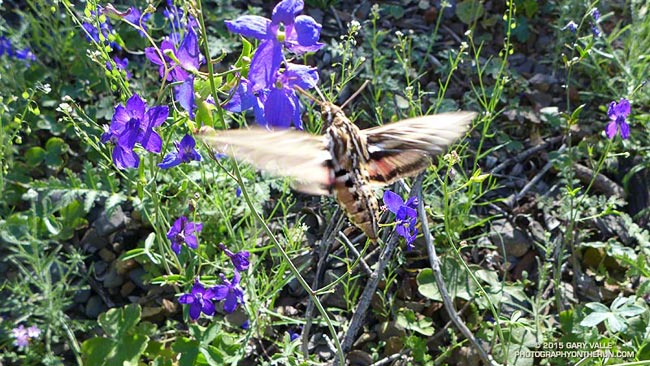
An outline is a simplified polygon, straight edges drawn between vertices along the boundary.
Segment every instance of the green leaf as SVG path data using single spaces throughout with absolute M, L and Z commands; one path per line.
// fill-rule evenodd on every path
M 200 352 L 208 363 L 209 365 L 214 366 L 219 366 L 224 364 L 224 357 L 223 353 L 219 348 L 211 346 L 205 347 L 199 347 Z
M 628 304 L 614 312 L 618 315 L 619 315 L 623 317 L 631 317 L 642 314 L 646 311 L 646 309 L 638 305 L 634 304 Z
M 110 363 L 112 365 L 137 366 L 142 354 L 146 348 L 149 338 L 148 336 L 140 334 L 133 334 L 129 335 L 125 335 L 119 339 L 119 346 L 115 355 L 112 359 Z
M 425 317 L 417 317 L 413 310 L 409 309 L 402 308 L 399 312 L 396 321 L 397 324 L 402 326 L 406 329 L 417 332 L 421 334 L 426 336 L 430 336 L 434 334 L 435 330 L 433 326 L 433 322 L 431 318 Z
M 67 146 L 64 140 L 60 138 L 56 137 L 51 137 L 46 143 L 46 148 L 47 152 L 45 158 L 45 162 L 48 167 L 52 168 L 56 168 L 60 167 L 63 163 L 62 154 L 67 151 Z
M 25 162 L 31 167 L 35 167 L 42 163 L 45 158 L 46 152 L 43 148 L 36 146 L 37 147 L 32 147 L 27 150 L 25 154 Z
M 581 321 L 579 325 L 587 327 L 592 327 L 596 326 L 610 317 L 612 314 L 608 312 L 593 312 L 590 314 Z
M 172 350 L 177 353 L 181 355 L 181 356 L 178 362 L 178 366 L 194 366 L 197 358 L 199 354 L 199 344 L 197 341 L 191 340 L 187 338 L 177 338 L 172 346 Z
M 455 258 L 449 257 L 441 257 L 441 268 L 442 276 L 448 291 L 452 299 L 459 298 L 466 300 L 470 300 L 473 296 L 476 290 L 476 286 L 470 278 L 464 268 Z M 422 295 L 435 301 L 442 301 L 442 299 L 434 279 L 432 270 L 428 268 L 421 271 L 417 277 L 418 285 L 418 289 Z
M 72 238 L 75 230 L 85 227 L 89 224 L 85 218 L 86 211 L 80 201 L 74 201 L 59 211 L 60 218 L 61 230 L 56 237 L 60 239 L 67 240 Z
M 466 0 L 458 3 L 456 7 L 456 15 L 464 24 L 470 25 L 478 19 L 482 17 L 484 12 L 483 6 L 480 1 L 476 0 Z
M 612 333 L 618 333 L 626 330 L 628 326 L 626 320 L 621 317 L 617 315 L 611 314 L 609 315 L 611 315 L 607 320 L 607 324 Z
M 604 305 L 600 303 L 594 302 L 589 303 L 585 304 L 585 308 L 586 307 L 597 312 L 601 312 L 608 313 L 610 312 L 610 309 Z
M 81 346 L 81 350 L 85 360 L 84 364 L 89 365 L 104 366 L 117 347 L 117 342 L 108 338 L 96 337 L 84 341 Z
M 200 333 L 200 338 L 196 339 L 199 340 L 203 346 L 206 346 L 212 343 L 217 336 L 219 336 L 222 331 L 221 326 L 219 323 L 215 322 L 214 323 L 210 325 L 207 329 Z
M 121 308 L 111 309 L 99 317 L 99 323 L 102 328 L 108 334 L 113 335 L 118 338 L 132 330 L 140 320 L 141 314 L 141 307 L 137 304 L 132 304 Z

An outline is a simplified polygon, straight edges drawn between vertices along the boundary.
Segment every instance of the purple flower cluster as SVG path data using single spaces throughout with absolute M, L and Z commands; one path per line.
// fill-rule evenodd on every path
M 598 25 L 599 20 L 601 15 L 599 10 L 596 8 L 594 8 L 591 13 L 591 14 L 593 21 L 591 22 L 591 26 L 592 32 L 595 37 L 599 37 L 603 34 L 602 33 Z
M 396 232 L 406 240 L 407 246 L 407 251 L 412 250 L 414 241 L 418 234 L 418 230 L 416 226 L 417 222 L 417 208 L 418 202 L 417 197 L 411 197 L 405 202 L 399 195 L 387 189 L 384 193 L 383 200 L 388 210 L 396 215 Z
M 237 112 L 252 109 L 259 124 L 269 127 L 289 128 L 291 124 L 302 130 L 299 101 L 294 88 L 311 89 L 318 81 L 318 74 L 315 68 L 290 63 L 286 61 L 283 50 L 285 49 L 297 55 L 316 51 L 324 46 L 319 41 L 321 26 L 311 16 L 300 15 L 305 3 L 301 0 L 283 0 L 275 6 L 271 19 L 250 15 L 242 16 L 232 21 L 226 21 L 226 26 L 231 32 L 258 39 L 261 43 L 252 58 L 247 78 L 242 77 L 240 85 L 234 90 L 232 99 L 225 107 L 228 111 Z
M 226 248 L 222 243 L 218 245 L 231 260 L 234 267 L 234 275 L 231 281 L 227 280 L 223 274 L 220 275 L 223 284 L 206 289 L 197 278 L 190 292 L 182 295 L 179 299 L 180 304 L 190 305 L 189 315 L 192 320 L 197 320 L 201 313 L 211 316 L 215 314 L 215 306 L 214 301 L 219 301 L 224 300 L 223 308 L 226 313 L 230 313 L 234 312 L 239 304 L 244 304 L 244 292 L 240 285 L 241 278 L 240 273 L 246 271 L 250 265 L 249 257 L 250 253 L 246 251 L 242 251 L 235 253 Z M 178 256 L 184 243 L 189 248 L 195 250 L 198 248 L 198 240 L 197 235 L 202 229 L 202 223 L 192 222 L 188 220 L 186 216 L 181 216 L 174 223 L 167 234 L 167 238 L 170 239 L 172 249 Z
M 162 138 L 152 129 L 159 126 L 167 119 L 169 112 L 167 106 L 157 106 L 149 108 L 139 95 L 135 94 L 125 104 L 116 106 L 110 126 L 104 126 L 105 131 L 100 138 L 103 143 L 112 142 L 115 146 L 112 153 L 113 161 L 118 169 L 135 168 L 139 166 L 139 157 L 134 150 L 136 143 L 141 145 L 145 150 L 155 153 L 160 153 L 162 145 Z
M 25 328 L 22 324 L 12 330 L 12 335 L 15 339 L 14 341 L 14 345 L 20 348 L 24 348 L 28 346 L 31 339 L 37 338 L 41 335 L 41 330 L 35 325 Z
M 198 319 L 201 313 L 211 317 L 215 312 L 215 306 L 214 301 L 224 301 L 223 306 L 224 311 L 228 314 L 234 312 L 239 304 L 244 304 L 244 292 L 240 285 L 241 276 L 235 269 L 233 278 L 230 282 L 223 274 L 220 274 L 223 284 L 217 285 L 207 289 L 197 278 L 190 292 L 180 296 L 179 301 L 182 304 L 190 305 L 189 312 L 190 317 L 193 321 Z
M 630 136 L 630 127 L 626 120 L 631 111 L 630 101 L 622 97 L 619 102 L 612 101 L 609 106 L 607 113 L 610 121 L 606 127 L 606 134 L 609 139 L 613 139 L 620 130 L 621 137 L 627 140 Z
M 15 49 L 11 42 L 5 35 L 0 36 L 0 56 L 6 55 L 23 61 L 26 67 L 30 66 L 31 62 L 36 61 L 36 57 L 28 46 L 20 49 Z
M 145 49 L 145 56 L 153 63 L 159 66 L 159 73 L 161 77 L 167 81 L 182 83 L 174 88 L 177 100 L 182 107 L 188 112 L 191 119 L 194 119 L 194 76 L 203 60 L 199 50 L 198 38 L 192 26 L 188 25 L 184 37 L 177 48 L 172 39 L 166 38 L 158 48 L 154 47 L 149 47 Z
M 599 9 L 593 8 L 590 13 L 592 20 L 590 24 L 593 35 L 597 38 L 601 36 L 602 32 L 598 24 L 601 16 Z M 572 19 L 562 29 L 563 31 L 567 29 L 573 33 L 576 33 L 578 26 Z

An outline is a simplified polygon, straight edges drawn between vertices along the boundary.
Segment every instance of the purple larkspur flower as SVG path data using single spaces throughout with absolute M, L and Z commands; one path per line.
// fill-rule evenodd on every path
M 13 56 L 13 47 L 11 41 L 7 37 L 3 35 L 4 36 L 0 36 L 0 56 L 4 55 L 2 54 L 6 54 L 9 56 Z
M 181 295 L 178 300 L 180 304 L 190 305 L 189 314 L 191 320 L 197 320 L 202 312 L 211 317 L 215 312 L 215 307 L 212 300 L 216 299 L 217 292 L 212 288 L 207 289 L 200 283 L 198 278 L 197 278 L 190 292 L 186 294 Z
M 300 102 L 294 87 L 298 86 L 303 89 L 309 89 L 314 87 L 318 81 L 318 74 L 317 69 L 308 66 L 286 63 L 286 69 L 279 69 L 270 84 L 266 84 L 266 80 L 259 74 L 249 73 L 249 79 L 242 79 L 231 99 L 224 108 L 233 112 L 240 112 L 252 108 L 258 123 L 269 128 L 273 127 L 288 128 L 292 124 L 299 129 L 303 129 L 300 113 Z
M 302 11 L 304 7 L 304 0 L 283 0 L 276 5 L 273 11 L 271 19 L 259 16 L 251 15 L 247 15 L 241 16 L 234 20 L 225 22 L 227 28 L 231 32 L 258 39 L 265 43 L 269 41 L 284 46 L 291 51 L 297 54 L 301 54 L 307 52 L 314 52 L 323 47 L 323 43 L 318 42 L 322 26 L 314 20 L 311 16 L 299 15 Z
M 578 25 L 573 21 L 571 21 L 565 25 L 562 29 L 563 30 L 567 29 L 573 33 L 576 33 Z
M 198 28 L 198 22 L 195 17 L 190 14 L 185 15 L 183 8 L 175 6 L 172 1 L 167 1 L 167 7 L 163 11 L 163 16 L 168 20 L 170 29 L 170 37 L 174 44 L 179 44 L 181 40 L 181 31 L 187 27 Z
M 399 195 L 387 189 L 384 193 L 383 200 L 388 210 L 396 215 L 396 232 L 406 240 L 408 252 L 413 248 L 413 243 L 418 234 L 418 230 L 416 226 L 417 220 L 417 210 L 416 210 L 418 203 L 417 197 L 411 197 L 405 202 Z
M 246 271 L 250 265 L 249 256 L 250 258 L 250 252 L 243 250 L 239 252 L 234 253 L 227 248 L 224 244 L 221 243 L 218 245 L 231 260 L 236 270 L 240 272 Z
M 31 62 L 36 61 L 36 57 L 35 56 L 29 47 L 26 47 L 22 49 L 15 52 L 15 57 L 24 61 L 25 64 L 28 68 L 31 63 Z
M 299 327 L 296 329 L 292 329 L 288 330 L 289 338 L 290 336 L 290 341 L 292 342 L 299 338 L 300 338 L 300 332 L 303 330 Z
M 197 36 L 193 28 L 189 27 L 178 49 L 174 45 L 170 39 L 163 40 L 159 48 L 161 53 L 160 55 L 154 46 L 145 48 L 145 55 L 151 62 L 159 66 L 159 73 L 161 77 L 165 77 L 167 81 L 184 81 L 191 76 L 187 71 L 194 72 L 198 70 L 200 63 L 200 55 Z M 168 56 L 168 54 L 174 55 L 178 63 Z
M 183 39 L 177 50 L 172 40 L 168 39 L 163 40 L 160 46 L 160 55 L 156 47 L 149 47 L 145 49 L 145 55 L 151 62 L 159 66 L 159 75 L 169 81 L 180 81 L 182 83 L 174 88 L 176 98 L 181 106 L 189 113 L 191 119 L 194 119 L 194 109 L 195 105 L 194 92 L 194 73 L 198 71 L 199 67 L 203 60 L 202 56 L 199 49 L 198 38 L 193 28 L 189 26 Z
M 179 142 L 175 142 L 176 151 L 168 153 L 163 159 L 163 160 L 158 166 L 163 169 L 167 169 L 178 165 L 182 163 L 188 163 L 192 161 L 201 161 L 201 156 L 195 148 L 196 144 L 194 138 L 190 135 L 185 135 Z
M 275 6 L 271 19 L 253 15 L 244 15 L 234 20 L 225 22 L 227 28 L 231 32 L 258 39 L 262 41 L 252 58 L 248 79 L 265 80 L 264 85 L 271 85 L 283 61 L 282 48 L 284 47 L 296 54 L 302 54 L 306 52 L 314 52 L 323 47 L 323 43 L 318 42 L 322 26 L 309 16 L 303 15 L 298 15 L 303 9 L 305 3 L 301 0 L 283 0 Z
M 235 194 L 236 198 L 237 198 L 241 197 L 242 193 L 242 190 L 240 186 L 239 185 L 236 189 Z
M 148 108 L 145 102 L 138 94 L 134 94 L 124 105 L 120 104 L 116 106 L 110 126 L 104 126 L 105 131 L 101 138 L 102 143 L 112 142 L 115 146 L 112 154 L 113 160 L 118 169 L 134 168 L 139 166 L 139 156 L 132 150 L 137 142 L 146 150 L 153 153 L 160 153 L 162 145 L 162 138 L 152 129 L 161 125 L 167 119 L 169 111 L 167 106 L 157 106 Z
M 591 13 L 591 15 L 594 21 L 598 22 L 600 18 L 601 15 L 599 10 L 598 8 L 594 8 Z
M 595 38 L 601 37 L 602 33 L 602 32 L 599 27 L 597 23 L 592 23 L 591 25 L 591 29 L 593 34 Z
M 630 127 L 626 120 L 631 111 L 630 101 L 622 97 L 618 103 L 612 101 L 609 106 L 607 113 L 610 121 L 606 127 L 606 134 L 609 139 L 613 139 L 619 130 L 623 139 L 628 139 L 630 135 Z
M 202 230 L 202 223 L 191 222 L 187 217 L 181 215 L 174 223 L 166 235 L 171 242 L 171 249 L 179 256 L 183 242 L 191 249 L 198 249 L 198 244 L 197 233 Z
M 143 16 L 141 11 L 135 6 L 130 7 L 128 13 L 122 18 L 137 26 L 143 28 L 138 30 L 141 37 L 146 37 L 147 28 L 146 24 L 150 17 L 151 17 L 151 13 L 147 13 Z
M 238 271 L 235 269 L 232 281 L 227 280 L 223 274 L 220 274 L 223 284 L 212 287 L 216 294 L 215 299 L 219 301 L 224 300 L 224 310 L 227 314 L 234 312 L 239 304 L 244 304 L 244 295 L 243 290 L 239 285 L 241 277 Z

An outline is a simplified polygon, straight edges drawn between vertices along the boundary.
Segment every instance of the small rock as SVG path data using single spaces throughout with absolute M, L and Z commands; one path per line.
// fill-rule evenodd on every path
M 462 347 L 454 352 L 454 357 L 457 361 L 459 366 L 460 365 L 473 366 L 477 366 L 481 365 L 480 358 L 476 351 L 471 347 Z
M 87 303 L 89 299 L 91 294 L 91 290 L 89 289 L 83 289 L 76 292 L 73 298 L 73 302 L 80 304 Z
M 388 339 L 386 343 L 385 347 L 383 351 L 383 355 L 386 357 L 400 352 L 404 347 L 404 337 L 398 336 L 393 336 Z
M 153 318 L 161 317 L 163 314 L 163 308 L 159 306 L 144 306 L 142 309 L 142 319 L 147 319 L 151 320 Z
M 138 267 L 138 263 L 133 259 L 129 259 L 127 260 L 118 260 L 115 265 L 116 268 L 119 274 L 123 275 L 131 271 L 137 267 Z
M 104 275 L 108 266 L 108 263 L 102 261 L 98 261 L 93 263 L 93 271 L 96 277 L 100 277 Z
M 491 242 L 502 255 L 509 257 L 521 257 L 530 249 L 532 244 L 526 233 L 519 229 L 513 227 L 511 223 L 504 219 L 493 221 L 492 230 L 489 236 Z
M 110 213 L 105 210 L 101 213 L 97 219 L 93 222 L 92 227 L 97 231 L 97 235 L 102 236 L 107 236 L 123 228 L 127 225 L 128 221 L 128 217 L 124 213 L 121 206 L 116 206 Z
M 368 366 L 373 364 L 373 359 L 370 354 L 360 350 L 353 350 L 348 353 L 346 358 L 350 366 Z M 401 349 L 396 350 L 400 351 Z
M 377 333 L 379 340 L 383 341 L 387 341 L 390 337 L 405 337 L 406 333 L 405 329 L 400 325 L 399 325 L 394 321 L 388 321 L 376 325 L 374 329 Z
M 550 88 L 551 84 L 555 83 L 557 81 L 552 75 L 538 73 L 532 76 L 529 80 L 530 84 L 537 90 L 543 92 L 547 92 Z
M 168 299 L 162 299 L 162 306 L 163 310 L 166 315 L 170 315 L 174 314 L 179 311 L 179 306 L 178 302 L 172 301 Z
M 236 310 L 236 311 L 230 314 L 226 314 L 225 318 L 227 322 L 238 327 L 242 327 L 240 326 L 245 323 L 248 319 L 248 317 L 245 311 L 240 307 Z
M 121 253 L 123 250 L 124 246 L 123 242 L 119 241 L 117 241 L 111 244 L 112 248 L 115 253 Z
M 100 257 L 104 261 L 109 263 L 114 261 L 116 257 L 115 255 L 110 249 L 106 248 L 102 248 L 98 253 Z
M 95 295 L 90 298 L 86 304 L 85 310 L 85 314 L 88 318 L 95 319 L 102 313 L 106 311 L 107 308 L 101 299 L 98 295 Z
M 120 295 L 123 297 L 127 297 L 136 289 L 136 285 L 132 282 L 130 281 L 126 281 L 122 286 L 120 290 Z
M 142 289 L 147 291 L 148 287 L 144 281 L 146 277 L 146 272 L 142 267 L 138 267 L 128 273 L 128 278 L 135 283 L 137 287 Z
M 123 284 L 124 280 L 122 276 L 118 274 L 117 270 L 113 267 L 108 272 L 104 278 L 103 283 L 106 288 L 115 288 L 120 286 Z
M 80 242 L 84 250 L 90 253 L 93 253 L 107 246 L 109 242 L 107 238 L 99 235 L 95 229 L 91 227 L 85 233 L 83 237 Z

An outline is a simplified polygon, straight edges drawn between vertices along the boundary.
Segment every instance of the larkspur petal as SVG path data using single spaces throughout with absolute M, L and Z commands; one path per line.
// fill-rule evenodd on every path
M 230 32 L 242 35 L 242 36 L 255 38 L 261 40 L 269 39 L 269 27 L 271 23 L 271 20 L 260 16 L 250 15 L 245 15 L 237 18 L 237 19 L 230 21 L 229 20 L 225 21 L 226 27 Z

